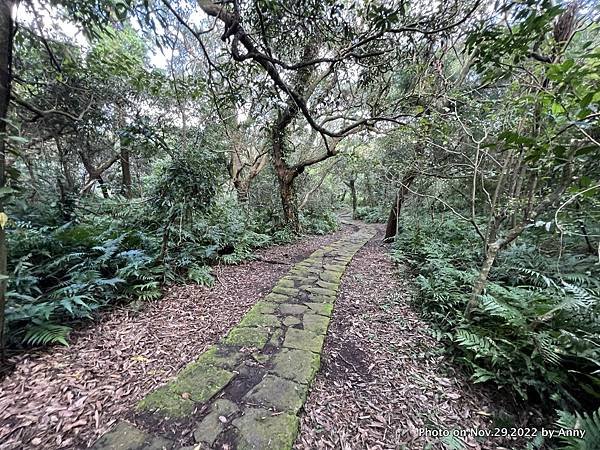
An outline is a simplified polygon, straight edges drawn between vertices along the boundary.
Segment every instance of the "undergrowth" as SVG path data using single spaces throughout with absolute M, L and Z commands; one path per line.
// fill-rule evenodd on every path
M 387 220 L 389 212 L 389 208 L 384 208 L 381 206 L 362 206 L 357 208 L 355 216 L 356 219 L 364 221 L 368 223 L 385 223 Z
M 475 383 L 492 383 L 518 401 L 529 400 L 551 414 L 555 408 L 567 411 L 582 410 L 590 412 L 588 416 L 561 413 L 562 421 L 587 418 L 585 423 L 593 428 L 587 435 L 592 436 L 600 430 L 597 410 L 600 404 L 600 269 L 597 256 L 585 253 L 579 242 L 566 242 L 560 253 L 548 245 L 533 246 L 525 237 L 501 254 L 490 274 L 490 278 L 476 310 L 468 319 L 464 313 L 481 260 L 482 244 L 471 225 L 451 217 L 443 217 L 434 222 L 429 219 L 405 220 L 403 232 L 398 237 L 393 253 L 395 259 L 412 267 L 417 273 L 419 295 L 415 302 L 425 318 L 435 325 L 434 332 L 437 339 L 444 342 L 456 360 L 467 369 Z M 532 231 L 537 241 L 549 243 L 555 237 L 542 228 Z M 600 448 L 590 446 L 569 448 Z
M 183 210 L 172 220 L 154 204 L 127 205 L 123 198 L 91 199 L 71 206 L 66 223 L 61 205 L 39 206 L 30 209 L 7 230 L 10 253 L 6 316 L 9 341 L 12 347 L 45 345 L 55 343 L 66 345 L 73 325 L 92 318 L 96 311 L 107 306 L 134 300 L 147 301 L 160 298 L 164 283 L 190 282 L 211 286 L 214 282 L 210 267 L 215 264 L 236 264 L 251 259 L 256 248 L 291 242 L 297 237 L 285 228 L 276 227 L 257 211 L 241 209 L 234 201 L 211 204 L 202 210 Z M 312 214 L 301 219 L 306 232 L 324 234 L 337 228 L 337 219 L 332 215 Z

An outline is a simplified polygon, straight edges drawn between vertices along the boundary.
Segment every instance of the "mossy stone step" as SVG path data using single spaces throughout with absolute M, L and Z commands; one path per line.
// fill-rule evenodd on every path
M 111 431 L 105 434 L 98 439 L 92 448 L 96 450 L 160 450 L 173 448 L 174 444 L 169 440 L 154 436 L 147 433 L 124 421 L 120 421 Z
M 296 415 L 288 413 L 278 413 L 260 408 L 250 408 L 245 411 L 244 415 L 234 420 L 233 425 L 237 431 L 238 439 L 237 446 L 237 450 L 282 450 L 291 449 L 296 437 L 299 424 L 299 420 Z
M 305 402 L 310 386 L 320 366 L 320 356 L 343 273 L 354 255 L 374 234 L 370 226 L 351 236 L 317 250 L 306 259 L 294 265 L 286 276 L 282 277 L 268 294 L 251 308 L 237 325 L 216 345 L 211 346 L 195 361 L 182 370 L 174 380 L 148 394 L 138 405 L 136 423 L 142 425 L 148 414 L 167 423 L 171 429 L 193 420 L 194 450 L 232 445 L 239 450 L 291 450 L 297 434 L 299 421 L 297 414 Z M 150 450 L 179 448 L 173 442 L 126 423 L 120 423 L 96 443 L 95 449 Z
M 203 364 L 194 366 L 191 370 L 183 372 L 172 382 L 153 391 L 140 402 L 137 407 L 139 411 L 155 411 L 166 417 L 175 418 L 186 416 L 193 412 L 197 404 L 206 402 L 227 385 L 234 376 L 234 373 L 218 367 Z

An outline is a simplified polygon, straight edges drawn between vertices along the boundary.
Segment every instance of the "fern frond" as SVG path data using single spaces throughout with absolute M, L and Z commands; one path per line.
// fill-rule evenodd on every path
M 472 332 L 462 329 L 458 329 L 455 334 L 454 340 L 458 345 L 475 353 L 475 359 L 479 357 L 491 357 L 493 360 L 498 354 L 497 346 L 493 340 L 487 336 L 481 336 Z
M 493 316 L 499 317 L 510 323 L 524 323 L 525 319 L 523 315 L 519 310 L 500 301 L 493 296 L 488 294 L 480 297 L 479 309 Z
M 29 345 L 45 345 L 57 343 L 67 346 L 69 345 L 67 339 L 71 329 L 69 326 L 59 325 L 52 323 L 40 323 L 38 324 L 29 326 L 24 337 L 23 342 Z
M 583 438 L 571 436 L 560 436 L 560 439 L 563 444 L 561 450 L 594 450 L 600 448 L 600 408 L 590 414 L 584 412 L 583 414 L 577 413 L 573 414 L 563 411 L 559 411 L 559 418 L 557 421 L 557 425 L 567 432 L 571 430 L 580 430 L 585 431 Z

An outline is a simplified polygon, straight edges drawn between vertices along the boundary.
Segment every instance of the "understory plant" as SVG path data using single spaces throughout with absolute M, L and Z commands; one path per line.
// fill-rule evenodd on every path
M 453 355 L 468 371 L 475 383 L 492 383 L 518 400 L 528 400 L 545 408 L 557 407 L 566 410 L 596 411 L 600 405 L 600 269 L 597 257 L 586 252 L 581 243 L 568 239 L 559 250 L 550 242 L 557 237 L 543 227 L 531 230 L 530 235 L 539 245 L 533 246 L 526 236 L 501 254 L 491 273 L 477 308 L 468 316 L 465 312 L 478 271 L 478 262 L 482 256 L 481 243 L 472 224 L 443 214 L 437 220 L 405 218 L 403 231 L 398 237 L 393 253 L 394 258 L 416 270 L 419 294 L 415 304 L 435 326 L 434 335 L 446 344 Z M 597 416 L 590 413 L 586 423 L 598 425 Z

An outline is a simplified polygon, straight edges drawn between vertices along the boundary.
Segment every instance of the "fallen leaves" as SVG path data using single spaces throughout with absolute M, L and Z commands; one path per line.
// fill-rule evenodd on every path
M 54 347 L 44 352 L 24 353 L 11 358 L 16 370 L 0 383 L 0 449 L 81 449 L 89 446 L 121 418 L 147 393 L 168 380 L 228 331 L 258 299 L 262 297 L 289 268 L 287 264 L 270 264 L 269 260 L 291 262 L 302 259 L 319 247 L 352 230 L 344 230 L 333 235 L 314 237 L 290 245 L 274 247 L 260 251 L 261 260 L 237 266 L 216 267 L 220 282 L 210 289 L 194 285 L 175 286 L 168 289 L 163 299 L 146 304 L 139 313 L 128 309 L 117 309 L 103 314 L 95 325 L 72 333 L 73 340 L 69 348 Z
M 439 440 L 422 436 L 423 427 L 442 429 L 471 428 L 489 428 L 490 419 L 479 412 L 494 409 L 494 401 L 483 391 L 475 388 L 461 376 L 448 375 L 449 362 L 439 354 L 439 344 L 427 331 L 427 325 L 408 304 L 411 294 L 409 286 L 400 278 L 376 237 L 355 256 L 344 276 L 322 356 L 323 365 L 314 383 L 301 419 L 301 429 L 294 448 L 298 450 L 349 449 L 386 450 L 402 448 L 443 448 Z M 473 440 L 466 439 L 465 444 L 470 449 L 486 448 Z

